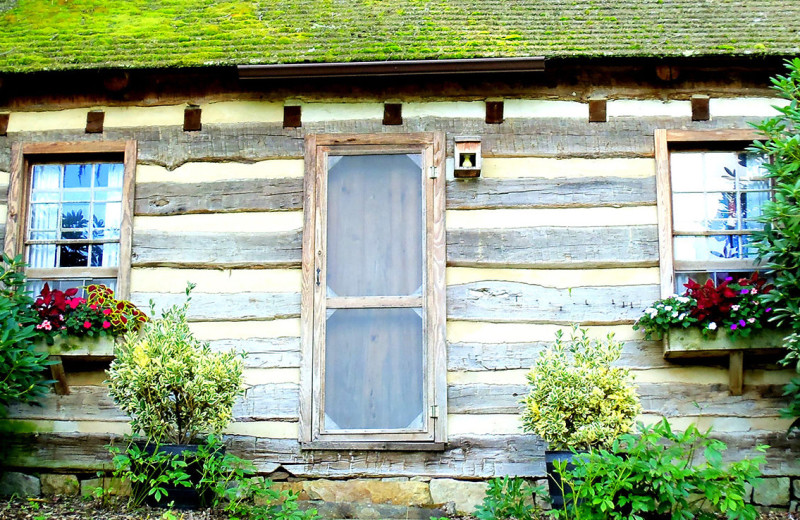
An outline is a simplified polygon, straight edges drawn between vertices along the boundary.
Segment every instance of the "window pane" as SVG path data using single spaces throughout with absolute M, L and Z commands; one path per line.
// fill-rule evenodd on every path
M 719 235 L 706 237 L 696 236 L 677 236 L 674 240 L 674 256 L 676 261 L 707 261 L 725 259 L 755 258 L 756 252 L 751 243 L 752 237 L 745 235 Z
M 65 190 L 63 196 L 63 200 L 69 202 L 87 202 L 91 201 L 91 190 Z
M 339 309 L 332 313 L 327 320 L 327 340 L 325 360 L 324 428 L 328 430 L 355 429 L 420 429 L 423 425 L 424 352 L 423 347 L 421 310 L 417 309 Z
M 61 165 L 37 165 L 33 167 L 33 179 L 32 186 L 34 190 L 59 190 L 59 179 L 61 175 Z
M 676 293 L 681 294 L 686 292 L 685 284 L 691 279 L 700 284 L 705 284 L 710 278 L 716 286 L 729 278 L 735 281 L 741 278 L 749 278 L 753 272 L 741 271 L 716 271 L 714 272 L 676 272 Z
M 119 248 L 119 244 L 115 243 L 110 243 L 108 244 L 95 244 L 91 245 L 91 267 L 118 267 Z
M 62 228 L 88 228 L 89 204 L 64 204 L 63 207 L 62 224 Z
M 122 186 L 123 173 L 124 169 L 122 163 L 118 163 L 114 164 L 98 164 L 97 169 L 95 184 L 96 187 L 104 187 L 121 188 Z
M 31 245 L 28 250 L 28 258 L 27 262 L 30 267 L 35 268 L 51 268 L 56 267 L 56 246 L 53 244 L 37 244 L 35 245 Z
M 422 286 L 423 248 L 423 213 L 422 174 L 418 155 L 364 155 L 332 158 L 328 176 L 327 244 L 327 283 L 333 293 L 340 296 L 364 296 L 409 295 L 418 292 Z
M 707 229 L 707 219 L 706 196 L 702 194 L 681 194 L 677 193 L 673 195 L 673 225 L 676 230 L 687 231 L 703 231 Z
M 92 164 L 66 164 L 64 170 L 64 175 L 63 188 L 89 188 L 91 185 L 91 180 Z
M 31 229 L 42 230 L 54 230 L 58 228 L 58 204 L 31 204 Z
M 99 201 L 121 201 L 122 197 L 122 193 L 121 190 L 99 190 L 95 192 L 94 200 Z
M 60 248 L 60 254 L 59 267 L 85 267 L 88 265 L 89 247 L 88 245 L 62 245 Z

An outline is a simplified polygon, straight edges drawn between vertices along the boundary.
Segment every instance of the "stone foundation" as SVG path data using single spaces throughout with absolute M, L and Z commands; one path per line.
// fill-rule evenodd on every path
M 400 478 L 333 480 L 329 479 L 301 480 L 294 479 L 275 483 L 278 489 L 296 491 L 303 507 L 315 507 L 324 518 L 401 518 L 425 520 L 449 514 L 471 514 L 484 499 L 487 483 L 482 481 L 398 477 Z M 109 477 L 99 478 L 95 475 L 55 474 L 26 474 L 18 472 L 7 472 L 0 475 L 0 496 L 78 495 L 93 495 L 99 487 L 112 494 L 125 496 L 130 493 L 130 483 Z M 758 487 L 748 490 L 750 501 L 761 509 L 797 509 L 800 502 L 800 477 L 769 477 L 763 479 Z M 544 478 L 533 483 L 547 487 Z M 547 504 L 542 501 L 536 505 L 547 508 Z

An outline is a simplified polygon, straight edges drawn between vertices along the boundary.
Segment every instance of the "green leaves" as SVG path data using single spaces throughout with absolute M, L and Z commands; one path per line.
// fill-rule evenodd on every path
M 532 520 L 541 516 L 541 510 L 533 505 L 533 496 L 544 494 L 545 490 L 542 486 L 532 486 L 522 478 L 506 476 L 489 480 L 485 498 L 482 503 L 476 507 L 474 516 L 479 520 L 503 520 L 507 519 L 524 520 Z
M 195 339 L 189 327 L 186 315 L 189 301 L 187 297 L 186 304 L 166 309 L 161 318 L 145 323 L 140 333 L 132 332 L 126 335 L 108 372 L 110 394 L 115 401 L 131 418 L 132 431 L 142 431 L 149 439 L 178 444 L 191 444 L 198 435 L 221 432 L 231 421 L 234 402 L 242 392 L 243 356 L 234 352 L 214 353 L 208 344 Z
M 571 339 L 565 340 L 560 330 L 557 334 L 555 343 L 540 355 L 531 371 L 527 376 L 531 391 L 522 401 L 525 407 L 522 418 L 524 431 L 536 433 L 549 443 L 553 450 L 608 445 L 619 435 L 630 430 L 634 418 L 640 409 L 638 398 L 632 385 L 629 370 L 611 366 L 621 355 L 622 343 L 614 340 L 612 334 L 602 341 L 590 339 L 586 330 L 572 329 Z
M 757 515 L 753 506 L 746 503 L 745 485 L 757 484 L 760 474 L 759 465 L 766 461 L 760 456 L 724 465 L 722 455 L 727 447 L 721 441 L 711 438 L 709 432 L 702 433 L 693 424 L 683 432 L 673 432 L 666 418 L 654 426 L 638 425 L 639 435 L 623 434 L 610 450 L 592 449 L 587 454 L 578 454 L 574 460 L 575 467 L 570 471 L 562 467 L 560 471 L 562 478 L 573 490 L 570 505 L 556 514 L 562 520 L 641 519 L 653 514 L 670 515 L 673 519 L 716 518 L 713 513 L 720 513 L 732 520 L 754 520 Z M 756 451 L 764 453 L 766 446 L 757 446 Z
M 32 300 L 24 290 L 25 278 L 22 269 L 24 265 L 20 255 L 13 259 L 4 254 L 0 266 L 0 416 L 5 414 L 9 405 L 17 402 L 35 404 L 40 397 L 48 391 L 51 381 L 44 379 L 43 374 L 47 366 L 54 363 L 47 360 L 47 354 L 35 352 L 34 342 L 37 337 L 34 325 L 38 321 L 31 309 Z

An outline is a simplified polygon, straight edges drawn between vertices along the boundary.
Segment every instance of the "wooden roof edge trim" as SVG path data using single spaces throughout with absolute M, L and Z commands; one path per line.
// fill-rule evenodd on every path
M 311 63 L 256 65 L 237 65 L 239 78 L 244 80 L 265 79 L 323 77 L 380 76 L 434 74 L 461 74 L 495 72 L 540 72 L 545 70 L 545 57 L 452 59 L 361 62 Z

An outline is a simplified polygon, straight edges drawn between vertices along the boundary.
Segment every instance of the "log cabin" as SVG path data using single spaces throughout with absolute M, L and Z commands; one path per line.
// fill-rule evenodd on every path
M 782 387 L 793 374 L 776 363 L 780 356 L 754 352 L 699 357 L 667 356 L 662 341 L 646 341 L 631 325 L 652 301 L 679 290 L 687 277 L 712 278 L 755 268 L 744 248 L 731 255 L 713 236 L 715 215 L 695 215 L 726 190 L 716 186 L 720 165 L 758 161 L 745 152 L 758 123 L 784 102 L 770 87 L 770 77 L 784 72 L 783 60 L 800 54 L 800 5 L 794 0 L 543 1 L 387 0 L 381 2 L 124 0 L 112 3 L 99 1 L 7 0 L 0 2 L 0 233 L 7 253 L 25 255 L 30 283 L 65 287 L 99 279 L 143 307 L 152 298 L 160 308 L 181 301 L 187 281 L 197 284 L 190 316 L 194 332 L 216 348 L 246 351 L 246 390 L 226 437 L 232 451 L 255 462 L 259 471 L 315 502 L 331 517 L 425 518 L 447 501 L 467 512 L 481 499 L 487 478 L 509 475 L 542 479 L 545 443 L 520 429 L 520 399 L 526 392 L 526 372 L 557 330 L 578 323 L 597 337 L 612 332 L 625 343 L 622 363 L 633 371 L 646 422 L 667 416 L 678 428 L 695 422 L 729 444 L 729 459 L 748 457 L 756 444 L 769 444 L 764 482 L 751 497 L 756 504 L 789 508 L 800 498 L 800 448 L 780 415 Z M 16 406 L 1 424 L 5 471 L 49 482 L 57 475 L 88 486 L 110 466 L 106 445 L 130 432 L 126 416 L 115 407 L 103 384 L 108 355 L 63 355 L 57 388 L 38 407 Z M 88 165 L 99 179 L 84 204 L 106 221 L 109 232 L 83 242 L 84 255 L 62 255 L 60 224 L 69 177 Z M 37 186 L 62 192 L 51 208 L 37 203 Z M 742 198 L 756 208 L 770 193 L 762 185 Z M 744 244 L 748 234 L 746 217 L 726 235 Z

